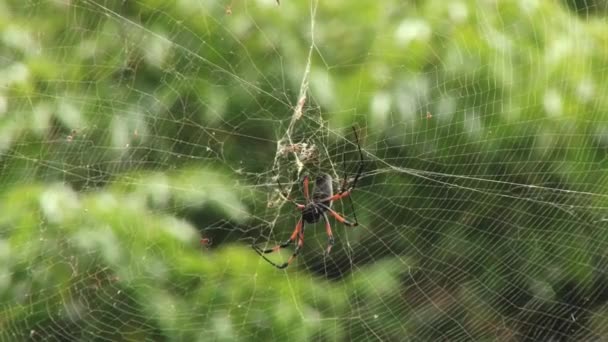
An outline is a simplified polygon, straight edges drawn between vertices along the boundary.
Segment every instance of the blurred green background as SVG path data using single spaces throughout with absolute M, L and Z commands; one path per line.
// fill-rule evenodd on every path
M 460 0 L 310 1 L 182 0 L 0 0 L 0 339 L 4 341 L 193 341 L 224 340 L 555 341 L 608 339 L 608 222 L 607 214 L 608 90 L 608 3 L 603 0 Z M 365 157 L 365 171 L 352 197 L 360 226 L 347 228 L 331 219 L 337 243 L 328 257 L 323 254 L 327 239 L 322 223 L 307 226 L 304 250 L 286 271 L 274 269 L 251 249 L 251 244 L 270 246 L 289 238 L 299 215 L 279 197 L 275 174 L 300 202 L 302 174 L 331 173 L 338 189 L 340 177 L 352 177 L 357 165 L 356 142 L 350 126 L 357 128 Z M 302 115 L 293 117 L 301 90 L 307 90 Z M 352 218 L 351 205 L 337 202 L 335 208 Z M 292 251 L 288 249 L 271 260 L 285 260 Z M 212 245 L 199 245 L 200 238 L 211 239 Z

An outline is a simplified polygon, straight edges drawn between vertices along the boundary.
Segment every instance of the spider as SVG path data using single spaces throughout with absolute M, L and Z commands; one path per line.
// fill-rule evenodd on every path
M 285 242 L 272 248 L 266 249 L 262 249 L 252 244 L 253 249 L 263 258 L 272 265 L 279 269 L 283 269 L 290 265 L 298 255 L 304 243 L 304 223 L 314 224 L 323 218 L 328 239 L 328 244 L 324 254 L 329 254 L 335 242 L 332 232 L 328 217 L 328 213 L 332 216 L 339 222 L 350 227 L 356 227 L 358 223 L 351 199 L 351 206 L 353 213 L 353 221 L 348 220 L 342 215 L 332 209 L 332 202 L 349 196 L 354 189 L 358 180 L 362 173 L 364 166 L 362 153 L 357 133 L 353 126 L 353 129 L 359 154 L 359 163 L 357 172 L 350 186 L 348 188 L 346 173 L 339 193 L 333 194 L 332 177 L 326 173 L 321 173 L 315 180 L 315 186 L 311 198 L 309 194 L 309 178 L 306 174 L 302 182 L 304 198 L 307 204 L 300 204 L 291 199 L 283 190 L 281 183 L 277 180 L 278 185 L 284 198 L 294 204 L 297 210 L 301 211 L 301 216 L 297 223 L 289 239 Z M 282 264 L 277 264 L 266 258 L 265 254 L 276 252 L 292 244 L 296 241 L 296 247 L 290 258 Z

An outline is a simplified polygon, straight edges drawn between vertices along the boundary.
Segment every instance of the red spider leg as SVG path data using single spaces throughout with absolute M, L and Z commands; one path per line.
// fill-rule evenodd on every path
M 323 215 L 325 223 L 326 232 L 328 236 L 328 245 L 326 249 L 326 254 L 327 256 L 330 252 L 335 242 L 331 228 L 327 215 L 324 212 Z
M 342 217 L 336 212 L 332 210 L 332 209 L 325 205 L 323 205 L 337 220 L 349 226 L 357 226 L 358 222 L 351 197 L 349 197 L 351 206 L 354 219 L 355 223 L 352 223 Z M 352 189 L 351 187 L 351 189 L 334 195 L 326 199 L 321 200 L 321 202 L 325 202 L 329 201 L 331 202 L 350 196 Z M 340 221 L 343 220 L 345 221 Z
M 336 194 L 328 198 L 321 200 L 321 202 L 334 201 L 341 199 L 350 195 L 352 190 L 354 189 L 364 169 L 363 159 L 363 155 L 362 151 L 360 147 L 358 135 L 354 127 L 352 127 L 356 142 L 357 142 L 357 148 L 359 153 L 360 159 L 359 167 L 358 167 L 356 175 L 349 189 L 346 189 L 347 180 L 345 175 L 342 185 L 342 189 Z M 345 162 L 343 158 L 343 162 L 345 166 Z
M 335 217 L 336 220 L 345 225 L 352 227 L 358 226 L 358 222 L 357 221 L 353 222 L 351 222 L 332 209 L 326 206 L 325 207 L 330 214 Z
M 330 197 L 320 200 L 320 202 L 322 202 L 335 201 L 346 197 L 350 195 L 351 194 L 351 190 L 345 190 L 347 191 L 340 192 Z
M 280 265 L 275 263 L 264 256 L 264 253 L 269 253 L 281 249 L 276 247 L 272 249 L 266 250 L 263 251 L 254 246 L 254 250 L 265 260 L 272 265 L 279 269 L 283 269 L 290 265 L 293 261 L 298 255 L 302 247 L 304 242 L 304 238 L 303 231 L 301 228 L 301 220 L 296 228 L 298 233 L 294 232 L 295 236 L 292 233 L 292 238 L 298 238 L 297 246 L 292 255 L 288 260 L 288 261 Z M 290 237 L 290 240 L 281 246 L 287 246 L 292 240 Z
M 275 252 L 290 245 L 296 238 L 301 231 L 302 230 L 303 222 L 301 218 L 300 218 L 292 234 L 288 240 L 282 244 L 274 246 L 273 248 L 261 250 L 256 248 L 258 251 L 265 254 Z
M 309 179 L 308 175 L 306 175 L 303 180 L 303 190 L 305 199 L 307 203 L 310 203 L 309 188 Z
M 347 197 L 348 197 L 352 211 L 354 220 L 356 226 L 358 221 L 357 220 L 356 213 L 354 209 L 354 205 L 352 200 L 351 193 L 354 189 L 364 169 L 363 154 L 360 146 L 359 139 L 356 129 L 352 126 L 353 132 L 355 137 L 358 153 L 359 151 L 359 164 L 356 175 L 349 189 L 346 188 L 347 180 L 346 172 L 345 174 L 341 188 L 341 190 L 336 194 L 321 201 L 323 202 L 334 201 Z M 346 169 L 346 165 L 345 160 L 343 154 L 343 161 L 344 169 Z
M 281 269 L 285 268 L 291 264 L 295 259 L 298 255 L 300 250 L 303 245 L 304 241 L 304 236 L 302 231 L 300 231 L 299 235 L 298 244 L 292 255 L 288 260 L 288 261 L 281 265 L 278 266 L 274 265 L 278 268 Z

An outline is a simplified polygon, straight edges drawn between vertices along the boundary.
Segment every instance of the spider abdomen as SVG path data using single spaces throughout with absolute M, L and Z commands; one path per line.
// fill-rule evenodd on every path
M 315 187 L 312 196 L 312 200 L 307 204 L 303 210 L 302 215 L 303 220 L 307 223 L 314 223 L 318 222 L 327 210 L 328 207 L 331 207 L 331 201 L 327 200 L 333 195 L 332 177 L 326 173 L 321 173 L 315 180 Z
M 329 174 L 325 173 L 321 173 L 315 180 L 315 186 L 312 198 L 313 203 L 321 203 L 327 206 L 331 206 L 331 201 L 322 201 L 332 196 L 333 194 L 332 178 Z

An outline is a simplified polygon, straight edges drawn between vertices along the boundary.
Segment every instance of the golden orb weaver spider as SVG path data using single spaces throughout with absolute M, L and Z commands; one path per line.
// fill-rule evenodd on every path
M 359 157 L 359 162 L 356 174 L 351 184 L 347 187 L 348 182 L 346 173 L 339 193 L 333 194 L 332 177 L 326 173 L 321 173 L 315 180 L 315 186 L 311 197 L 309 193 L 309 178 L 306 174 L 302 182 L 303 192 L 306 204 L 301 204 L 294 201 L 283 190 L 281 183 L 277 180 L 279 188 L 283 197 L 295 205 L 296 209 L 301 211 L 301 216 L 296 224 L 295 228 L 290 237 L 286 242 L 267 249 L 261 249 L 253 244 L 252 247 L 262 258 L 272 265 L 280 269 L 284 269 L 292 263 L 298 255 L 304 243 L 304 223 L 314 224 L 323 218 L 328 238 L 328 244 L 325 253 L 329 254 L 335 242 L 328 217 L 328 213 L 332 216 L 339 222 L 350 227 L 354 227 L 358 225 L 355 211 L 351 199 L 351 204 L 353 215 L 353 221 L 349 220 L 331 208 L 332 202 L 350 196 L 355 187 L 358 180 L 362 173 L 364 168 L 363 155 L 356 130 L 352 127 L 355 136 Z M 268 259 L 264 254 L 276 252 L 292 244 L 296 241 L 296 247 L 290 258 L 282 264 L 277 264 Z

